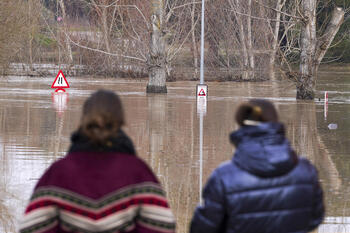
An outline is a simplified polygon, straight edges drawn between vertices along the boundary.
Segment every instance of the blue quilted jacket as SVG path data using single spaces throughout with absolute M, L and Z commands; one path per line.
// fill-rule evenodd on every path
M 203 204 L 197 207 L 191 223 L 190 233 L 266 233 L 305 232 L 313 230 L 322 222 L 324 211 L 322 190 L 319 185 L 317 172 L 315 168 L 307 159 L 296 156 L 284 134 L 284 126 L 279 123 L 263 123 L 256 126 L 245 126 L 230 135 L 231 142 L 236 146 L 236 151 L 232 160 L 224 163 L 213 172 L 203 191 Z

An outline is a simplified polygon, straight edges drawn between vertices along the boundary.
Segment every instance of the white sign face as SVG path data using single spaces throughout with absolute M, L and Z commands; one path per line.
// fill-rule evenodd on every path
M 200 96 L 201 97 L 197 97 L 197 114 L 202 115 L 206 115 L 207 107 L 207 101 L 206 97 Z
M 197 85 L 197 97 L 204 97 L 206 98 L 208 94 L 207 92 L 208 88 L 208 86 L 204 84 L 201 84 Z
M 206 113 L 207 105 L 208 87 L 208 86 L 204 84 L 201 84 L 197 85 L 196 95 L 197 97 L 197 113 L 200 114 L 205 115 Z
M 60 73 L 56 80 L 55 79 L 55 84 L 54 82 L 53 86 L 58 87 L 67 87 L 68 85 L 65 79 L 61 73 Z

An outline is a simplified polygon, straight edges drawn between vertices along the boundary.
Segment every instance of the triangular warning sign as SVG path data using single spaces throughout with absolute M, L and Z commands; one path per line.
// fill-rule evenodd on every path
M 51 87 L 52 88 L 69 88 L 69 85 L 62 71 L 63 70 L 59 70 L 59 71 Z
M 198 96 L 206 96 L 206 94 L 203 88 L 199 91 Z

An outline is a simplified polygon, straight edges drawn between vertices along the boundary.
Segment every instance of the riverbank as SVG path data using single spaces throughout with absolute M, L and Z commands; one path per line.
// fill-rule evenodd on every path
M 91 76 L 97 78 L 113 77 L 117 78 L 136 79 L 148 79 L 148 75 L 144 67 L 133 67 L 129 65 L 126 67 L 118 67 L 117 71 L 105 72 L 99 72 L 98 70 L 94 70 L 85 65 L 73 65 L 63 64 L 59 65 L 55 64 L 42 64 L 36 63 L 31 65 L 23 63 L 12 63 L 5 69 L 1 70 L 1 75 L 6 76 L 23 76 L 38 77 L 53 76 L 57 75 L 58 71 L 62 70 L 65 75 L 73 77 L 76 76 Z M 242 80 L 241 75 L 242 70 L 232 70 L 228 71 L 224 68 L 213 70 L 208 68 L 205 72 L 205 77 L 206 81 L 224 82 L 229 81 L 239 82 L 244 81 L 265 81 L 270 78 L 263 78 L 255 80 Z M 187 67 L 178 67 L 171 70 L 170 75 L 167 80 L 167 82 L 182 81 L 199 81 L 199 71 L 196 75 L 193 68 Z M 344 63 L 336 63 L 332 64 L 324 64 L 320 66 L 319 71 L 321 73 L 350 73 L 350 64 Z
M 10 65 L 3 70 L 2 71 L 3 75 L 6 76 L 14 75 L 19 76 L 44 76 L 55 75 L 57 74 L 59 70 L 61 70 L 66 74 L 72 76 L 77 76 L 86 74 L 87 68 L 86 66 L 82 65 L 73 65 L 63 64 L 59 65 L 53 64 L 42 64 L 36 63 L 31 65 L 23 63 L 11 63 Z

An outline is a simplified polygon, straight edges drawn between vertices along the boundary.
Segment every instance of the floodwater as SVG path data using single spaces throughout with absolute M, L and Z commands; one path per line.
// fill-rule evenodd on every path
M 70 135 L 77 127 L 80 117 L 81 107 L 85 99 L 94 91 L 101 88 L 108 88 L 120 94 L 125 107 L 127 122 L 125 130 L 133 140 L 139 155 L 151 166 L 166 190 L 173 211 L 177 220 L 177 233 L 186 233 L 195 207 L 199 201 L 200 188 L 215 167 L 224 161 L 231 158 L 233 149 L 228 140 L 229 133 L 238 128 L 233 119 L 234 113 L 239 103 L 253 97 L 265 98 L 274 102 L 287 129 L 287 135 L 297 152 L 308 158 L 317 166 L 324 191 L 327 210 L 325 222 L 316 232 L 350 232 L 350 94 L 350 84 L 349 73 L 324 73 L 319 76 L 317 98 L 313 101 L 296 101 L 294 84 L 284 81 L 272 81 L 260 83 L 208 82 L 209 96 L 205 115 L 203 117 L 203 147 L 200 149 L 200 118 L 197 113 L 197 107 L 195 95 L 196 82 L 178 82 L 168 83 L 168 95 L 145 95 L 146 80 L 133 81 L 109 79 L 74 78 L 67 77 L 71 88 L 65 93 L 56 94 L 50 87 L 55 77 L 42 78 L 22 77 L 1 77 L 0 82 L 0 233 L 15 233 L 25 206 L 35 184 L 46 168 L 54 161 L 62 157 L 70 144 Z M 329 100 L 326 106 L 324 100 L 324 90 L 328 91 Z M 200 150 L 202 150 L 202 159 L 200 160 Z

